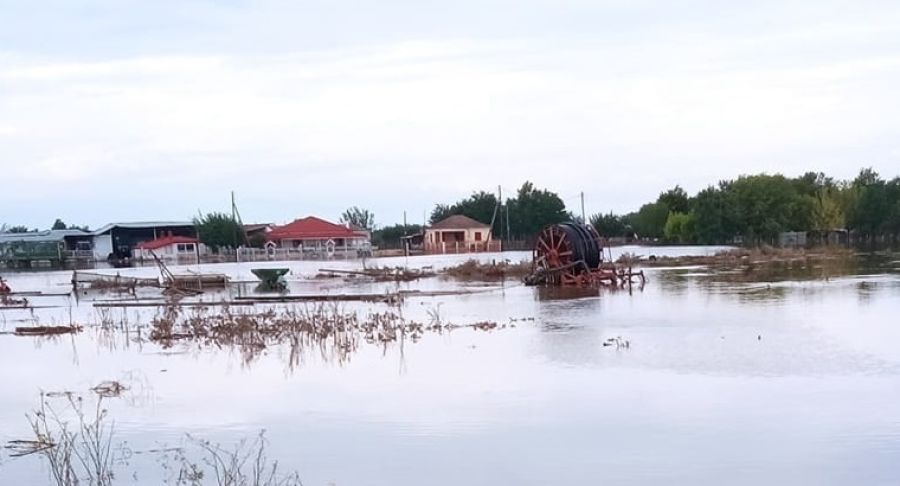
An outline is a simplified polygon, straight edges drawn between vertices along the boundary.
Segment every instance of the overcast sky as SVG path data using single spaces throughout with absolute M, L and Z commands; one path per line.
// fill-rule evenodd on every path
M 229 191 L 235 190 L 244 222 L 285 222 L 311 213 L 335 220 L 351 204 L 372 209 L 380 226 L 402 221 L 404 209 L 415 223 L 438 202 L 451 202 L 480 189 L 513 192 L 525 179 L 558 192 L 573 210 L 584 190 L 588 212 L 630 211 L 677 183 L 692 193 L 723 178 L 763 171 L 796 175 L 812 169 L 849 179 L 864 165 L 891 177 L 900 173 L 900 2 L 830 1 L 469 0 L 345 1 L 34 1 L 0 1 L 0 223 L 48 227 L 55 218 L 96 227 L 111 221 L 190 219 L 199 211 L 230 210 Z

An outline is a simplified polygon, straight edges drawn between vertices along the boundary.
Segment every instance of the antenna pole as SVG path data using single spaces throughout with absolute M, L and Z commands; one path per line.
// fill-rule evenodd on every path
M 584 193 L 583 190 L 580 194 L 581 203 L 582 221 L 583 224 L 587 224 L 586 216 L 585 211 L 584 197 Z

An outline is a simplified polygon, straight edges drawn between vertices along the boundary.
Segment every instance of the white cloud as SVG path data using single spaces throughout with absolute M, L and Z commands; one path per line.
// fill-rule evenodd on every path
M 44 212 L 53 212 L 53 193 L 92 201 L 68 206 L 94 215 L 93 225 L 109 219 L 102 194 L 117 201 L 117 211 L 150 218 L 149 211 L 189 214 L 236 188 L 260 220 L 282 220 L 314 210 L 332 218 L 346 205 L 357 204 L 375 208 L 383 224 L 398 219 L 403 209 L 416 213 L 442 200 L 502 184 L 510 191 L 527 178 L 566 194 L 588 192 L 589 210 L 629 209 L 677 182 L 692 189 L 741 172 L 820 169 L 848 177 L 862 164 L 896 168 L 896 134 L 900 56 L 879 47 L 898 36 L 892 10 L 865 28 L 866 16 L 835 25 L 819 18 L 805 27 L 730 35 L 677 25 L 664 27 L 668 38 L 616 39 L 593 36 L 478 38 L 431 38 L 375 44 L 262 52 L 172 53 L 161 52 L 82 59 L 46 57 L 13 52 L 0 57 L 0 165 L 16 181 L 0 195 L 8 204 L 36 194 L 46 197 Z M 159 202 L 157 187 L 168 187 L 177 194 Z M 290 202 L 279 204 L 271 194 L 283 194 Z

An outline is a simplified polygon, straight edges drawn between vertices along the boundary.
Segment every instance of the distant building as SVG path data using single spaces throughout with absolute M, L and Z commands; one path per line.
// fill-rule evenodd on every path
M 302 252 L 329 255 L 340 253 L 347 255 L 354 255 L 361 252 L 368 252 L 372 245 L 367 231 L 355 231 L 348 227 L 333 223 L 313 216 L 308 216 L 283 226 L 276 226 L 266 234 L 268 248 L 298 250 Z
M 194 238 L 198 237 L 196 228 L 193 222 L 127 222 L 125 223 L 111 223 L 93 232 L 93 251 L 94 257 L 97 261 L 116 260 L 123 260 L 132 256 L 133 249 L 140 243 L 154 240 L 168 235 Z
M 426 253 L 459 253 L 497 251 L 501 250 L 500 242 L 492 239 L 491 228 L 486 224 L 463 215 L 453 215 L 434 224 L 425 230 L 424 243 Z
M 251 239 L 260 235 L 263 237 L 274 228 L 274 225 L 269 223 L 265 223 L 261 224 L 245 224 L 243 227 L 248 239 Z
M 807 232 L 783 232 L 779 234 L 779 246 L 789 248 L 801 248 L 807 245 Z
M 403 251 L 403 254 L 408 256 L 417 253 L 422 253 L 424 250 L 424 246 L 425 236 L 424 232 L 420 232 L 411 235 L 407 235 L 400 237 L 401 246 Z
M 349 224 L 346 226 L 358 236 L 358 237 L 368 239 L 366 240 L 371 240 L 371 232 L 366 229 L 353 224 Z
M 139 260 L 153 260 L 154 254 L 166 263 L 194 263 L 198 262 L 200 257 L 208 253 L 208 249 L 198 239 L 191 237 L 171 235 L 167 235 L 156 239 L 139 243 L 132 250 L 132 258 Z
M 0 233 L 0 262 L 7 267 L 30 267 L 36 264 L 42 264 L 54 266 L 61 266 L 66 262 L 78 259 L 90 259 L 92 255 L 92 233 L 81 230 L 67 229 L 16 233 Z

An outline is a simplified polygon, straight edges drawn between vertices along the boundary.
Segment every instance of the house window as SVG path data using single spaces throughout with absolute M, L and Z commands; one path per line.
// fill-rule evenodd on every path
M 475 241 L 482 241 L 482 232 L 478 231 L 477 230 L 474 234 Z
M 177 252 L 180 253 L 191 253 L 195 251 L 195 247 L 193 243 L 181 243 L 177 244 Z

